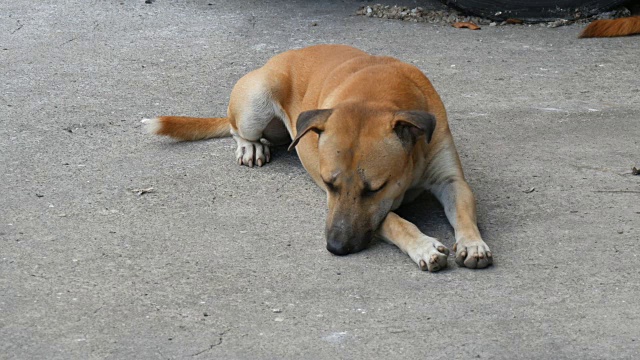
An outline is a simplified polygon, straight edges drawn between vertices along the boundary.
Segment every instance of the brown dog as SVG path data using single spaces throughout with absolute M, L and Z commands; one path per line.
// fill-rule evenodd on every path
M 596 20 L 591 23 L 583 30 L 579 36 L 581 38 L 608 37 L 628 36 L 629 35 L 640 34 L 640 0 L 630 0 L 625 5 L 630 11 L 633 16 L 624 18 L 601 20 Z
M 392 212 L 403 203 L 413 200 L 424 190 L 430 190 L 440 201 L 455 232 L 456 263 L 469 268 L 483 268 L 492 264 L 492 254 L 480 235 L 476 222 L 475 199 L 465 180 L 449 128 L 443 103 L 429 81 L 419 69 L 393 58 L 373 56 L 351 47 L 340 45 L 319 45 L 276 55 L 261 68 L 251 72 L 239 80 L 232 91 L 227 117 L 206 119 L 168 116 L 142 120 L 151 132 L 184 140 L 192 140 L 232 135 L 238 144 L 236 155 L 239 165 L 261 166 L 270 161 L 269 147 L 262 139 L 274 144 L 291 143 L 289 149 L 296 148 L 303 165 L 318 186 L 327 191 L 328 213 L 325 232 L 328 250 L 338 256 L 363 250 L 376 235 L 396 245 L 424 270 L 436 271 L 446 267 L 449 250 L 437 240 L 420 232 L 416 226 Z

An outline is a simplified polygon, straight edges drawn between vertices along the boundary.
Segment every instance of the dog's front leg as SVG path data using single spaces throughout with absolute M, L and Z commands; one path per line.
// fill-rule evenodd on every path
M 456 253 L 456 263 L 460 266 L 464 266 L 468 268 L 484 268 L 492 264 L 493 260 L 492 254 L 488 246 L 483 240 L 477 227 L 475 198 L 469 186 L 462 176 L 452 176 L 433 185 L 430 188 L 433 194 L 437 197 L 444 208 L 447 217 L 455 232 L 456 242 L 453 249 Z
M 423 234 L 415 225 L 399 216 L 391 211 L 386 217 L 378 230 L 377 235 L 383 239 L 398 246 L 404 253 L 408 254 L 415 263 L 423 270 L 428 270 L 432 272 L 438 271 L 447 267 L 447 259 L 450 251 L 441 243 L 436 239 Z

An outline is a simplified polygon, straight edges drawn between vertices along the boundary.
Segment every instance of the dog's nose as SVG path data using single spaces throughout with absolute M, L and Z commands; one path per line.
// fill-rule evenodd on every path
M 350 253 L 350 248 L 347 244 L 343 244 L 338 242 L 331 241 L 327 241 L 327 245 L 326 247 L 328 251 L 335 255 L 342 256 L 346 255 Z

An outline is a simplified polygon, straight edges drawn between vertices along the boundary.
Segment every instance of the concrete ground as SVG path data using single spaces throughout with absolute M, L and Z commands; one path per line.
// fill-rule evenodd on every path
M 139 359 L 182 358 L 255 359 L 297 358 L 592 359 L 636 359 L 640 357 L 640 177 L 631 175 L 631 167 L 640 165 L 640 37 L 577 40 L 581 26 L 554 28 L 535 26 L 485 27 L 480 31 L 352 16 L 360 3 L 353 1 L 157 1 L 147 5 L 143 1 L 19 0 L 0 2 L 0 308 L 0 359 Z M 493 268 L 476 271 L 457 267 L 451 257 L 448 270 L 437 273 L 421 272 L 411 260 L 391 245 L 376 243 L 369 250 L 347 257 L 335 257 L 326 251 L 323 235 L 325 200 L 292 153 L 277 149 L 274 162 L 259 170 L 236 166 L 232 138 L 185 144 L 144 134 L 139 122 L 142 117 L 164 114 L 207 116 L 223 115 L 233 82 L 280 51 L 321 43 L 345 43 L 374 53 L 394 56 L 418 66 L 430 77 L 443 98 L 468 180 L 477 195 L 480 228 L 496 259 Z M 434 199 L 424 197 L 401 213 L 451 248 L 454 241 L 451 228 Z M 150 187 L 155 191 L 139 196 L 133 190 Z

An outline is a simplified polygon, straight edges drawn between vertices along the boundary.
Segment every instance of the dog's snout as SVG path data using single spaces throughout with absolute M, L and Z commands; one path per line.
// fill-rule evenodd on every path
M 371 231 L 366 231 L 360 235 L 344 236 L 344 233 L 340 234 L 330 230 L 327 237 L 327 245 L 326 247 L 328 251 L 335 255 L 342 256 L 361 251 L 369 244 L 373 236 Z
M 326 247 L 328 251 L 335 255 L 340 256 L 348 255 L 351 251 L 350 247 L 346 244 L 334 241 L 329 240 L 327 241 L 327 245 Z
M 353 228 L 349 222 L 343 217 L 336 217 L 332 223 L 326 229 L 327 250 L 333 254 L 340 256 L 346 255 L 352 252 L 352 248 L 351 244 L 353 239 Z

